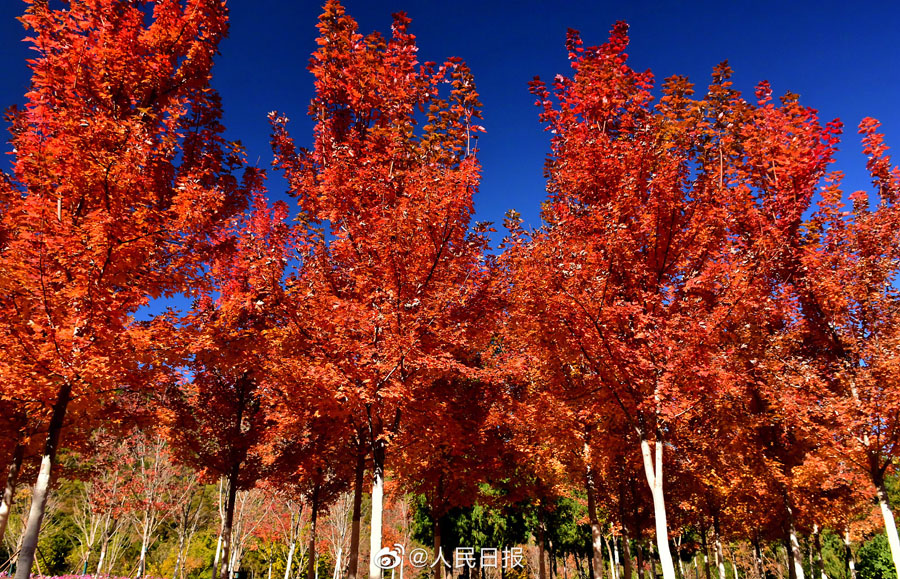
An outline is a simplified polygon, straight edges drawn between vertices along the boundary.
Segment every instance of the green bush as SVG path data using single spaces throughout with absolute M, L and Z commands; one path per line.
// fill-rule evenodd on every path
M 882 533 L 874 537 L 868 541 L 860 548 L 857 556 L 858 560 L 858 575 L 859 579 L 892 579 L 896 577 L 896 574 L 892 559 L 888 542 L 886 535 Z

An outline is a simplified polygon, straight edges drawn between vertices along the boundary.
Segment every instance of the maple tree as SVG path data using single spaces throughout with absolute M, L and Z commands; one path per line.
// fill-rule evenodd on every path
M 384 541 L 413 545 L 411 491 L 435 552 L 465 540 L 521 543 L 528 519 L 540 579 L 586 555 L 590 574 L 619 579 L 619 545 L 625 578 L 655 573 L 657 559 L 667 579 L 693 554 L 695 576 L 726 578 L 728 561 L 755 576 L 825 574 L 823 532 L 842 534 L 851 576 L 854 544 L 882 520 L 896 569 L 900 569 L 900 544 L 888 491 L 900 450 L 899 170 L 892 166 L 876 121 L 866 118 L 859 127 L 875 192 L 843 195 L 840 172 L 828 173 L 841 131 L 789 93 L 776 102 L 767 83 L 759 83 L 754 102 L 733 89 L 727 64 L 719 65 L 702 97 L 684 77 L 665 79 L 655 99 L 653 75 L 629 67 L 625 24 L 617 24 L 604 45 L 586 48 L 575 31 L 566 40 L 573 73 L 530 85 L 551 138 L 544 226 L 527 233 L 513 211 L 501 256 L 487 257 L 489 225 L 471 223 L 481 168 L 476 158 L 481 104 L 464 61 L 421 62 L 407 16 L 395 14 L 390 35 L 363 35 L 337 0 L 326 2 L 310 64 L 317 91 L 308 112 L 315 123 L 311 149 L 296 146 L 283 115 L 270 115 L 275 160 L 299 206 L 296 224 L 287 224 L 288 206 L 267 203 L 262 170 L 243 168 L 241 147 L 224 141 L 219 98 L 209 85 L 212 60 L 228 25 L 222 0 L 82 0 L 57 9 L 35 0 L 22 18 L 37 54 L 25 106 L 10 113 L 14 172 L 0 180 L 0 410 L 0 460 L 8 467 L 0 510 L 2 540 L 17 487 L 41 458 L 17 570 L 18 579 L 30 573 L 52 478 L 87 478 L 68 493 L 82 574 L 99 547 L 98 574 L 122 568 L 120 555 L 132 547 L 142 577 L 165 519 L 173 518 L 172 576 L 188 574 L 191 538 L 200 526 L 214 539 L 217 530 L 201 516 L 218 477 L 220 522 L 212 575 L 224 578 L 259 548 L 270 576 L 277 568 L 313 577 L 333 558 L 336 572 L 357 579 L 365 477 L 371 476 L 370 579 L 382 577 L 376 562 Z M 134 321 L 150 300 L 184 292 L 196 299 L 190 312 Z M 56 468 L 62 446 L 86 456 L 90 475 Z M 152 417 L 162 421 L 166 442 L 145 427 Z M 332 558 L 320 555 L 324 522 Z M 169 453 L 190 468 L 175 471 Z M 134 423 L 152 438 L 132 437 Z
M 183 352 L 173 368 L 175 379 L 161 412 L 170 439 L 180 460 L 227 480 L 227 497 L 221 534 L 223 564 L 218 574 L 224 579 L 230 569 L 234 509 L 238 490 L 251 488 L 263 475 L 263 437 L 271 422 L 264 409 L 268 342 L 262 337 L 277 321 L 278 304 L 281 298 L 289 230 L 284 221 L 287 209 L 282 202 L 270 208 L 261 193 L 261 173 L 251 178 L 254 197 L 253 209 L 247 217 L 236 219 L 229 230 L 223 231 L 219 243 L 221 250 L 209 264 L 209 287 L 203 290 L 194 307 L 167 336 L 171 342 L 183 345 Z
M 327 3 L 319 22 L 319 47 L 309 62 L 317 90 L 309 111 L 316 124 L 313 149 L 298 150 L 289 134 L 284 116 L 272 115 L 276 164 L 283 170 L 307 224 L 328 226 L 311 240 L 312 250 L 301 275 L 289 283 L 298 310 L 313 314 L 295 324 L 295 339 L 319 357 L 311 371 L 332 385 L 356 432 L 362 432 L 373 469 L 370 578 L 381 577 L 374 558 L 380 549 L 385 454 L 407 408 L 429 402 L 416 394 L 417 388 L 442 376 L 469 376 L 473 370 L 455 354 L 463 348 L 470 320 L 476 320 L 480 255 L 486 243 L 480 229 L 469 232 L 473 194 L 478 184 L 479 166 L 473 153 L 480 107 L 471 74 L 460 59 L 450 59 L 442 65 L 418 62 L 415 38 L 408 30 L 409 20 L 404 14 L 395 14 L 391 37 L 358 34 L 356 23 L 336 0 Z
M 21 20 L 32 35 L 28 40 L 38 54 L 29 62 L 33 74 L 24 107 L 11 111 L 11 143 L 14 148 L 14 173 L 0 182 L 3 241 L 0 260 L 3 324 L 0 336 L 8 360 L 17 366 L 19 395 L 51 407 L 41 468 L 34 487 L 27 531 L 18 560 L 17 577 L 25 579 L 30 572 L 51 475 L 70 402 L 96 409 L 103 405 L 102 393 L 122 387 L 136 363 L 134 349 L 143 350 L 139 336 L 128 339 L 131 316 L 151 298 L 182 290 L 196 277 L 210 229 L 241 205 L 242 187 L 233 174 L 239 163 L 238 150 L 223 140 L 218 97 L 208 86 L 212 59 L 228 26 L 224 5 L 216 0 L 162 1 L 152 4 L 152 17 L 141 6 L 108 0 L 92 0 L 53 10 L 46 2 L 32 2 Z
M 658 553 L 665 578 L 675 577 L 670 553 L 663 484 L 664 446 L 678 446 L 678 424 L 701 410 L 704 399 L 731 395 L 740 380 L 728 363 L 728 328 L 735 326 L 765 295 L 769 261 L 785 261 L 781 231 L 795 232 L 834 150 L 838 125 L 820 126 L 813 110 L 800 106 L 790 94 L 779 108 L 771 104 L 767 85 L 760 85 L 757 106 L 750 105 L 731 89 L 727 65 L 718 67 L 705 99 L 692 99 L 693 87 L 682 76 L 666 80 L 658 105 L 651 105 L 652 74 L 635 72 L 626 64 L 627 28 L 620 22 L 602 47 L 585 48 L 577 33 L 570 31 L 567 43 L 574 77 L 557 76 L 551 91 L 537 79 L 532 85 L 545 124 L 554 134 L 547 166 L 549 198 L 542 213 L 546 226 L 528 235 L 514 228 L 506 251 L 520 313 L 529 322 L 525 336 L 541 349 L 552 343 L 561 361 L 544 377 L 545 383 L 581 381 L 585 394 L 606 393 L 606 413 L 617 413 L 637 440 L 652 496 Z
M 841 174 L 832 175 L 823 192 L 818 211 L 809 220 L 802 254 L 798 257 L 798 268 L 802 273 L 798 291 L 806 323 L 811 362 L 828 381 L 832 394 L 825 399 L 833 404 L 840 416 L 838 424 L 832 424 L 829 433 L 842 441 L 838 454 L 848 449 L 858 472 L 865 473 L 875 490 L 896 570 L 900 570 L 900 540 L 884 481 L 885 474 L 900 454 L 900 399 L 897 395 L 897 372 L 900 361 L 900 294 L 896 288 L 900 270 L 900 228 L 900 168 L 892 166 L 877 121 L 867 118 L 859 126 L 874 188 L 874 208 L 868 192 L 860 191 L 850 194 L 850 209 L 845 211 L 840 186 Z

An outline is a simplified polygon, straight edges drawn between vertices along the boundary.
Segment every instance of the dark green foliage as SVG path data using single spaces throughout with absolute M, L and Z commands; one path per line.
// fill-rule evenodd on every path
M 545 519 L 547 526 L 547 538 L 551 542 L 553 554 L 563 556 L 569 554 L 580 556 L 587 556 L 591 551 L 591 533 L 590 526 L 587 522 L 587 509 L 585 505 L 571 498 L 564 497 L 557 500 L 554 510 L 547 515 Z M 584 524 L 578 523 L 585 520 Z
M 875 536 L 864 544 L 859 550 L 857 555 L 858 561 L 857 567 L 859 579 L 891 579 L 896 577 L 895 569 L 892 561 L 889 544 L 885 534 L 882 533 Z
M 527 524 L 526 511 L 518 506 L 502 508 L 477 503 L 471 507 L 453 509 L 441 519 L 441 539 L 444 553 L 451 553 L 455 547 L 473 547 L 477 550 L 484 547 L 493 547 L 500 548 L 522 544 L 527 541 L 530 526 Z M 412 537 L 426 545 L 433 545 L 433 519 L 424 497 L 420 495 L 416 497 L 412 529 Z
M 78 532 L 71 518 L 62 516 L 54 516 L 46 528 L 51 528 L 54 532 L 42 534 L 38 545 L 37 561 L 44 575 L 63 575 L 69 572 L 70 567 L 66 560 L 74 547 L 72 539 Z

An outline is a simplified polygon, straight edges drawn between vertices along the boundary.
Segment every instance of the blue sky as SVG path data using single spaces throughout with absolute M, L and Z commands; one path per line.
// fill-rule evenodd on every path
M 527 224 L 538 225 L 539 206 L 544 197 L 543 161 L 548 150 L 548 135 L 542 131 L 527 84 L 536 74 L 550 80 L 557 73 L 569 73 L 563 41 L 568 27 L 580 29 L 586 44 L 601 44 L 615 20 L 625 19 L 631 27 L 631 65 L 640 70 L 651 69 L 658 80 L 673 74 L 687 74 L 700 89 L 707 84 L 713 65 L 727 58 L 735 72 L 735 85 L 749 96 L 759 80 L 770 80 L 776 95 L 789 90 L 801 94 L 801 102 L 819 110 L 824 121 L 839 117 L 845 124 L 845 133 L 836 167 L 847 172 L 846 191 L 868 187 L 856 126 L 865 115 L 881 119 L 888 144 L 900 147 L 900 2 L 778 2 L 546 1 L 494 2 L 459 0 L 452 2 L 416 0 L 344 0 L 349 13 L 357 19 L 364 34 L 376 29 L 388 34 L 393 11 L 406 11 L 412 19 L 411 31 L 418 36 L 421 60 L 441 61 L 450 56 L 461 56 L 472 68 L 483 104 L 486 133 L 480 140 L 480 159 L 484 168 L 482 185 L 476 199 L 477 219 L 501 223 L 506 209 L 515 208 L 523 214 Z M 292 118 L 294 137 L 307 144 L 312 129 L 304 115 L 312 93 L 312 77 L 306 70 L 309 54 L 315 49 L 317 15 L 321 12 L 319 1 L 231 0 L 231 36 L 222 43 L 213 83 L 222 94 L 229 137 L 243 141 L 251 162 L 267 168 L 271 160 L 267 112 L 277 109 Z M 0 103 L 4 107 L 21 101 L 28 82 L 23 28 L 14 18 L 24 10 L 24 1 L 0 1 Z M 273 176 L 270 187 L 273 197 L 282 197 L 285 183 Z

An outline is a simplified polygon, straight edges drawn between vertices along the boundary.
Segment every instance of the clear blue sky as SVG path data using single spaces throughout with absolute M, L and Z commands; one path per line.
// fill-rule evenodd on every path
M 675 73 L 688 75 L 700 89 L 707 83 L 713 65 L 727 58 L 735 71 L 736 86 L 750 96 L 757 81 L 769 79 L 777 95 L 789 90 L 801 94 L 801 102 L 819 110 L 824 121 L 838 117 L 847 125 L 837 166 L 848 173 L 847 190 L 865 188 L 868 183 L 855 127 L 864 115 L 881 119 L 888 144 L 900 151 L 900 2 L 880 2 L 658 1 L 524 1 L 516 2 L 396 0 L 344 0 L 349 13 L 357 19 L 364 34 L 376 29 L 388 34 L 393 11 L 406 11 L 413 20 L 411 30 L 418 37 L 421 60 L 441 61 L 450 56 L 461 56 L 472 68 L 484 107 L 484 124 L 488 132 L 480 140 L 483 181 L 476 201 L 477 219 L 501 222 L 508 208 L 517 208 L 531 225 L 538 225 L 539 204 L 544 198 L 543 160 L 548 150 L 548 137 L 541 129 L 527 84 L 535 74 L 549 80 L 557 73 L 569 73 L 563 41 L 568 27 L 580 29 L 587 45 L 603 43 L 613 22 L 623 18 L 631 25 L 631 65 L 639 70 L 651 69 L 658 80 Z M 283 111 L 294 121 L 293 133 L 301 142 L 308 142 L 312 127 L 304 117 L 312 92 L 312 77 L 305 69 L 315 41 L 319 1 L 229 0 L 232 26 L 215 69 L 214 84 L 222 93 L 229 136 L 245 143 L 250 161 L 268 168 L 271 159 L 266 114 L 272 110 Z M 18 0 L 1 0 L 0 5 L 0 103 L 4 107 L 21 101 L 28 82 L 23 28 L 14 19 L 26 6 Z M 275 177 L 269 183 L 274 197 L 283 195 L 284 183 Z

